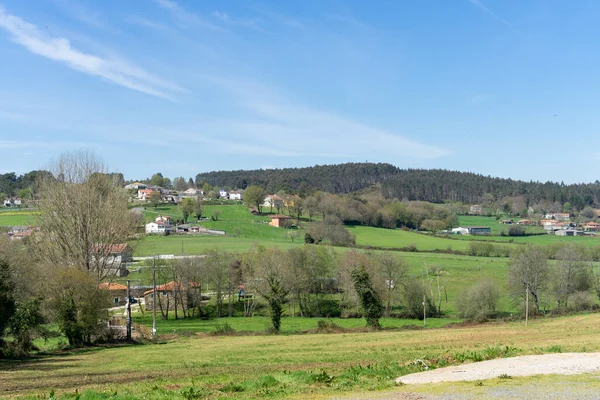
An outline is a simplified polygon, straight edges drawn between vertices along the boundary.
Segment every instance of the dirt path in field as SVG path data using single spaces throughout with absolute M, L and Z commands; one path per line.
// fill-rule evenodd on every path
M 396 382 L 406 384 L 420 384 L 463 381 L 476 381 L 497 378 L 503 375 L 511 377 L 551 374 L 570 375 L 600 371 L 600 353 L 560 353 L 554 354 L 523 356 L 492 360 L 436 369 L 434 370 L 410 374 L 397 379 Z

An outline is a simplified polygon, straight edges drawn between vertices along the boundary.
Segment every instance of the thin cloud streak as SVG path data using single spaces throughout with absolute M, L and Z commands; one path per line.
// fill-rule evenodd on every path
M 237 26 L 254 30 L 261 32 L 266 32 L 266 30 L 262 28 L 259 24 L 260 21 L 254 19 L 242 18 L 233 18 L 228 14 L 224 12 L 214 11 L 212 15 L 224 23 L 231 26 Z
M 174 1 L 166 0 L 153 0 L 157 5 L 169 11 L 178 25 L 182 28 L 188 28 L 191 26 L 196 26 L 216 31 L 224 31 L 224 29 L 202 18 L 198 15 L 186 10 Z
M 487 7 L 479 0 L 469 0 L 471 3 L 485 12 L 493 18 L 502 23 L 512 30 L 513 31 L 518 34 L 521 34 L 511 23 L 496 14 Z
M 6 12 L 4 8 L 0 5 L 0 27 L 12 35 L 12 40 L 21 45 L 33 53 L 67 65 L 71 68 L 90 75 L 101 77 L 115 84 L 143 93 L 157 97 L 175 101 L 169 91 L 186 93 L 186 90 L 173 83 L 168 82 L 157 77 L 136 66 L 121 60 L 107 59 L 80 51 L 72 47 L 68 39 L 59 37 L 51 37 L 44 34 L 34 25 Z

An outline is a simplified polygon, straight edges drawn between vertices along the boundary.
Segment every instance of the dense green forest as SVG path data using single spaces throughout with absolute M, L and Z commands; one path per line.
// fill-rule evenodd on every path
M 302 195 L 307 191 L 317 190 L 337 194 L 353 192 L 382 182 L 398 174 L 400 170 L 391 164 L 377 163 L 348 163 L 335 165 L 319 165 L 311 167 L 257 170 L 215 171 L 196 175 L 196 184 L 208 183 L 212 186 L 244 189 L 250 185 L 262 186 L 270 193 L 274 193 L 280 190 L 295 192 Z
M 569 202 L 575 209 L 580 210 L 586 205 L 600 205 L 600 183 L 566 185 L 562 183 L 524 181 L 486 176 L 479 174 L 438 169 L 400 169 L 390 164 L 380 163 L 348 163 L 336 165 L 326 165 L 302 168 L 292 168 L 259 170 L 217 171 L 199 174 L 195 177 L 197 185 L 206 182 L 215 187 L 244 188 L 250 185 L 258 185 L 266 188 L 268 192 L 273 193 L 282 190 L 304 194 L 311 191 L 323 191 L 338 194 L 353 192 L 380 183 L 383 197 L 390 199 L 395 198 L 439 203 L 447 201 L 461 202 L 471 204 L 483 202 L 489 199 L 500 199 L 504 197 L 522 197 L 528 205 L 543 202 L 563 204 Z

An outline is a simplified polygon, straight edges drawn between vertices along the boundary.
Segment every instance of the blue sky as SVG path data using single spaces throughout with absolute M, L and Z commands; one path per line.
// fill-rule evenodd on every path
M 600 149 L 600 115 L 597 111 L 600 82 L 598 45 L 600 1 L 515 0 L 285 1 L 236 1 L 0 0 L 0 171 L 22 173 L 47 166 L 52 157 L 69 150 L 91 149 L 113 170 L 123 172 L 127 179 L 145 178 L 160 170 L 165 176 L 192 176 L 205 171 L 303 166 L 357 161 L 388 162 L 403 168 L 444 168 L 526 180 L 577 182 L 596 181 Z

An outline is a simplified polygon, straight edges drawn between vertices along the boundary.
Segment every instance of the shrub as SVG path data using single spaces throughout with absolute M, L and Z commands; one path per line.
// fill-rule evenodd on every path
M 490 280 L 485 279 L 478 282 L 458 297 L 456 306 L 461 317 L 473 321 L 482 322 L 494 316 L 496 312 L 496 307 L 499 296 L 499 290 L 497 284 Z
M 576 311 L 585 311 L 594 309 L 595 301 L 594 296 L 588 292 L 583 291 L 579 291 L 572 294 L 569 298 L 569 309 Z

